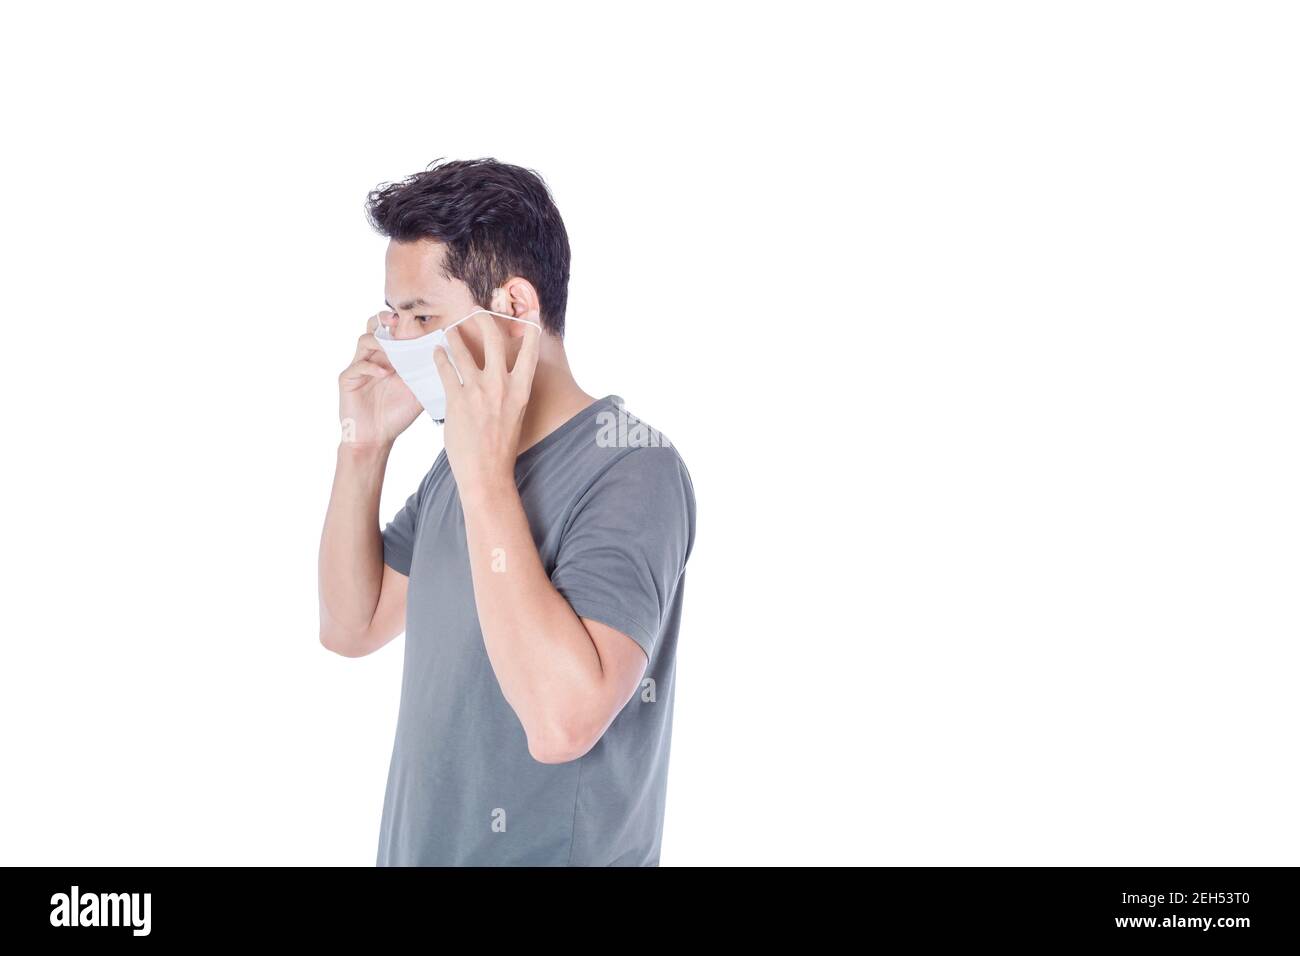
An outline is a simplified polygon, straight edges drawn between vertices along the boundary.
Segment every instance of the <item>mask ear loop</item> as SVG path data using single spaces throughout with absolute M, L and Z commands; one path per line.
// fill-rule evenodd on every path
M 532 321 L 486 309 L 478 309 L 448 326 L 442 330 L 444 333 L 472 317 L 481 312 L 524 324 L 530 325 L 542 331 L 540 324 Z
M 543 327 L 538 323 L 486 309 L 477 309 L 441 330 L 437 330 L 434 334 L 441 333 L 440 342 L 435 347 L 442 346 L 450 362 L 451 357 L 450 353 L 445 344 L 446 332 L 481 312 L 535 327 L 541 332 Z M 453 362 L 451 364 L 461 385 L 465 384 L 463 378 Z

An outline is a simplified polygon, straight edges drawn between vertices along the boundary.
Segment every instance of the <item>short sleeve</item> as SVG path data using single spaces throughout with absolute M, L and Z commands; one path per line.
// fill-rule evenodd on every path
M 382 532 L 384 560 L 386 564 L 406 576 L 410 575 L 415 535 L 418 524 L 420 503 L 424 481 L 418 489 L 409 496 L 404 505 L 387 524 Z
M 562 536 L 550 580 L 579 616 L 596 620 L 631 636 L 652 657 L 694 541 L 695 503 L 690 477 L 675 447 L 639 447 L 625 454 L 600 475 L 577 503 Z

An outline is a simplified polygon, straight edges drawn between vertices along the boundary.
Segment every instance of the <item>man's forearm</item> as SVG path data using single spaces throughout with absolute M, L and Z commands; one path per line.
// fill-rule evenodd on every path
M 343 636 L 354 636 L 364 632 L 371 622 L 379 599 L 383 575 L 383 547 L 378 525 L 380 496 L 390 445 L 359 446 L 344 443 L 339 446 L 334 481 L 321 540 L 319 563 L 319 584 L 322 639 L 331 632 Z
M 562 750 L 593 731 L 585 725 L 602 680 L 602 661 L 587 629 L 565 599 L 550 582 L 537 551 L 518 492 L 512 485 L 499 486 L 461 495 L 474 591 L 485 647 L 503 693 L 519 717 L 534 752 Z

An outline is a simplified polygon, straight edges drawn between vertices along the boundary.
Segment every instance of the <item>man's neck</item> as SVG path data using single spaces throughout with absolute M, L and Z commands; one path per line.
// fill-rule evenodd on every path
M 557 361 L 544 355 L 537 366 L 521 432 L 518 448 L 519 454 L 538 442 L 598 399 L 584 392 L 578 385 L 561 353 Z

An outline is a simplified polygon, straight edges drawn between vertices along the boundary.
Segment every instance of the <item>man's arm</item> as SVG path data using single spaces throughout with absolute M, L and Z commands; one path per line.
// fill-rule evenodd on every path
M 500 486 L 479 485 L 461 492 L 474 591 L 485 647 L 503 693 L 524 727 L 531 755 L 541 763 L 565 762 L 582 756 L 595 744 L 636 690 L 648 663 L 644 650 L 632 638 L 604 624 L 579 617 L 552 584 L 541 562 L 516 488 L 511 481 Z
M 405 605 L 408 578 L 383 562 L 383 540 L 378 523 L 379 500 L 389 448 L 341 444 L 338 451 L 334 482 L 320 545 L 319 569 L 320 641 L 327 649 L 352 658 L 371 653 L 404 631 Z
M 476 603 L 486 651 L 502 691 L 523 726 L 531 755 L 540 762 L 555 763 L 576 759 L 592 747 L 632 695 L 648 663 L 645 651 L 633 638 L 603 624 L 580 618 L 545 573 L 515 484 L 514 469 L 519 438 L 540 351 L 540 330 L 526 325 L 513 368 L 507 368 L 505 335 L 487 315 L 478 315 L 478 327 L 483 338 L 484 366 L 481 370 L 456 329 L 447 332 L 446 343 L 464 379 L 463 385 L 442 349 L 435 349 L 434 359 L 449 400 L 443 443 L 461 498 Z
M 353 657 L 374 652 L 404 630 L 407 576 L 385 564 L 378 512 L 386 464 L 394 440 L 419 415 L 420 404 L 390 366 L 373 334 L 385 313 L 379 313 L 369 318 L 366 330 L 359 338 L 352 363 L 339 375 L 339 414 L 344 436 L 337 453 L 334 481 L 320 544 L 318 574 L 321 645 L 342 655 Z

